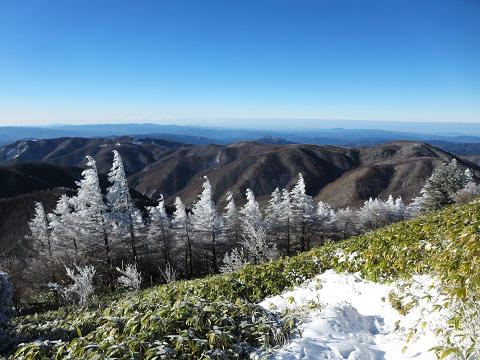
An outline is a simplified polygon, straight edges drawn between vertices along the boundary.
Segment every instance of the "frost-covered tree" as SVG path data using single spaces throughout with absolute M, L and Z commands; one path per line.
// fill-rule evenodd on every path
M 455 194 L 465 186 L 472 178 L 470 171 L 462 172 L 458 166 L 455 158 L 449 163 L 444 163 L 434 170 L 432 174 L 424 186 L 421 191 L 421 196 L 415 200 L 422 211 L 435 210 L 447 205 L 454 203 L 455 199 Z
M 246 191 L 246 195 L 247 201 L 240 211 L 242 224 L 242 228 L 245 229 L 250 227 L 259 228 L 263 226 L 263 223 L 259 205 L 252 190 L 248 188 Z
M 480 197 L 480 186 L 475 183 L 474 181 L 470 181 L 461 189 L 455 194 L 454 198 L 455 202 L 462 204 L 465 204 L 470 202 L 479 197 Z
M 233 272 L 237 271 L 244 267 L 248 262 L 247 257 L 244 253 L 243 248 L 239 247 L 240 248 L 234 248 L 231 252 L 224 255 L 223 262 L 222 266 L 220 268 L 220 272 L 224 273 Z
M 293 214 L 293 210 L 291 200 L 290 193 L 287 189 L 283 189 L 282 192 L 281 210 L 279 219 L 284 233 L 285 233 L 285 250 L 287 256 L 291 255 L 291 222 Z
M 10 276 L 5 272 L 0 272 L 0 326 L 8 321 L 12 317 L 13 313 L 13 296 L 14 292 L 13 285 L 10 279 Z
M 35 202 L 35 210 L 33 218 L 29 221 L 29 229 L 30 233 L 28 236 L 33 242 L 32 246 L 38 257 L 46 259 L 51 259 L 52 255 L 52 251 L 51 238 L 48 227 L 48 223 L 46 214 L 43 205 L 39 202 Z
M 172 220 L 172 230 L 174 238 L 178 241 L 184 243 L 185 257 L 185 273 L 187 277 L 193 275 L 193 257 L 192 248 L 191 229 L 192 225 L 191 224 L 190 218 L 187 213 L 185 206 L 180 198 L 176 196 L 175 203 L 175 209 Z
M 72 206 L 70 202 L 70 198 L 64 193 L 58 200 L 55 208 L 52 213 L 48 214 L 49 226 L 51 232 L 52 242 L 55 246 L 55 248 L 60 248 L 63 253 L 76 255 L 78 252 L 78 248 L 76 236 L 72 231 L 72 229 L 75 225 L 72 213 Z
M 113 162 L 112 167 L 108 175 L 108 179 L 112 185 L 107 190 L 107 195 L 106 195 L 108 206 L 110 210 L 109 217 L 120 236 L 127 229 L 129 236 L 132 255 L 135 262 L 137 261 L 137 247 L 135 229 L 135 225 L 140 225 L 139 218 L 138 219 L 139 213 L 132 200 L 121 156 L 117 150 L 113 150 Z
M 340 237 L 345 238 L 349 236 L 357 234 L 357 225 L 358 221 L 356 211 L 348 207 L 343 209 L 339 209 L 336 213 L 336 219 L 335 223 L 338 231 L 340 233 Z
M 326 235 L 332 231 L 335 225 L 336 217 L 335 212 L 329 204 L 320 201 L 317 205 L 317 210 L 315 216 L 315 229 L 321 238 L 321 242 L 323 242 Z
M 217 240 L 219 237 L 222 226 L 221 219 L 218 215 L 212 197 L 212 187 L 207 177 L 204 177 L 203 190 L 198 199 L 194 204 L 192 208 L 192 224 L 196 235 L 200 241 L 208 239 L 209 247 L 211 258 L 211 265 L 214 273 L 218 272 L 217 245 Z
M 281 236 L 282 228 L 281 218 L 282 212 L 282 196 L 278 187 L 272 192 L 271 197 L 265 210 L 265 225 L 267 229 L 267 234 L 269 238 L 273 239 L 277 239 Z
M 122 275 L 116 280 L 124 289 L 128 290 L 139 291 L 142 283 L 142 278 L 140 273 L 137 268 L 136 264 L 127 264 L 124 269 L 119 267 L 115 269 Z
M 170 252 L 170 221 L 166 212 L 165 207 L 163 195 L 161 195 L 157 207 L 149 207 L 149 222 L 147 238 L 148 238 L 148 242 L 154 246 L 160 244 L 162 251 L 159 253 L 163 253 L 163 260 L 165 265 L 169 262 Z
M 89 256 L 95 258 L 101 246 L 99 240 L 103 242 L 103 247 L 105 254 L 105 260 L 108 268 L 112 269 L 112 263 L 111 250 L 106 221 L 106 207 L 101 190 L 95 160 L 91 157 L 87 155 L 87 169 L 82 172 L 82 179 L 77 184 L 78 188 L 76 196 L 71 199 L 71 203 L 74 208 L 73 216 L 75 236 L 82 241 L 82 246 Z
M 248 259 L 252 259 L 253 263 L 260 263 L 265 262 L 276 259 L 278 256 L 278 252 L 275 243 L 268 243 L 265 228 L 263 227 L 256 227 L 252 225 L 248 225 L 245 229 L 243 236 L 243 239 L 241 244 L 246 254 Z
M 300 240 L 300 245 L 301 251 L 305 251 L 309 245 L 309 233 L 311 230 L 315 215 L 316 210 L 314 201 L 312 197 L 306 194 L 305 182 L 302 174 L 299 174 L 297 183 L 291 192 L 292 216 L 291 221 L 292 227 L 296 230 L 297 236 Z
M 278 258 L 278 251 L 275 243 L 268 243 L 266 233 L 266 229 L 263 227 L 256 227 L 253 225 L 249 224 L 244 230 L 243 238 L 240 244 L 239 248 L 234 248 L 231 252 L 226 254 L 223 259 L 223 264 L 221 268 L 221 272 L 230 272 L 238 270 L 248 263 L 252 263 L 256 264 L 266 262 Z
M 366 231 L 380 227 L 386 224 L 388 216 L 388 211 L 386 203 L 381 200 L 377 198 L 374 199 L 370 198 L 364 204 L 357 212 L 360 230 Z
M 239 242 L 239 212 L 235 202 L 233 193 L 229 191 L 226 196 L 227 203 L 224 209 L 223 217 L 224 229 L 224 233 L 227 240 L 229 244 L 237 246 Z
M 265 222 L 268 227 L 272 227 L 276 222 L 277 224 L 282 208 L 282 195 L 278 187 L 272 192 L 269 202 L 265 210 Z

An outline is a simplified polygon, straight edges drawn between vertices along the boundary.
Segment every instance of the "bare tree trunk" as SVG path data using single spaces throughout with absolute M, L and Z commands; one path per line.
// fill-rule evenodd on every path
M 288 216 L 287 221 L 287 235 L 286 248 L 286 252 L 287 256 L 290 256 L 290 219 Z
M 217 273 L 218 271 L 217 259 L 216 248 L 216 235 L 214 230 L 212 230 L 212 257 L 213 269 L 214 273 Z
M 168 261 L 169 256 L 169 252 L 167 246 L 168 246 L 166 237 L 165 232 L 165 230 L 162 225 L 162 236 L 164 251 L 164 261 L 165 267 L 169 261 Z
M 132 252 L 134 263 L 137 264 L 137 254 L 135 236 L 134 231 L 133 222 L 131 214 L 129 214 L 129 224 L 130 236 Z
M 304 252 L 305 250 L 305 229 L 306 223 L 305 225 L 305 220 L 302 220 L 301 237 L 301 251 Z
M 187 269 L 187 259 L 188 257 L 189 272 L 189 276 L 192 276 L 193 274 L 193 262 L 192 249 L 191 240 L 188 231 L 187 227 L 185 226 L 186 246 L 186 271 Z

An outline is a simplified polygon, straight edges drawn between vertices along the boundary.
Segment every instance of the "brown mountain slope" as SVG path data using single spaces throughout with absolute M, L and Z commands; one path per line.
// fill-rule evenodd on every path
M 357 205 L 371 197 L 402 196 L 407 201 L 416 196 L 434 168 L 446 160 L 451 160 L 452 155 L 427 144 L 415 142 L 399 141 L 374 147 L 356 148 L 346 148 L 331 146 L 301 145 L 297 144 L 273 146 L 247 142 L 241 142 L 226 146 L 212 145 L 177 150 L 144 168 L 141 172 L 129 177 L 130 185 L 146 196 L 157 198 L 162 192 L 170 202 L 178 195 L 187 203 L 192 203 L 201 191 L 202 177 L 207 175 L 214 187 L 214 197 L 222 206 L 226 192 L 232 190 L 239 201 L 243 201 L 243 195 L 247 187 L 251 187 L 261 202 L 265 202 L 272 191 L 277 187 L 292 187 L 299 172 L 304 175 L 307 186 L 307 192 L 318 200 L 327 201 L 337 207 Z M 480 168 L 474 164 L 459 159 L 460 166 L 471 168 L 476 175 L 480 177 Z
M 178 148 L 186 145 L 177 142 L 151 139 L 142 139 L 135 141 L 129 137 L 111 139 L 91 138 L 63 138 L 39 140 L 22 140 L 0 148 L 0 163 L 39 162 L 65 166 L 78 166 L 83 167 L 85 163 L 85 156 L 89 155 L 95 158 L 100 173 L 107 173 L 113 159 L 112 150 L 117 149 L 122 156 L 127 174 L 132 174 L 138 172 L 147 165 L 154 162 Z

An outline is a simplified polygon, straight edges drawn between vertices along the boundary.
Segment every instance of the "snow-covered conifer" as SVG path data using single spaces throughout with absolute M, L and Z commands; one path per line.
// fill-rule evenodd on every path
M 446 205 L 452 204 L 455 200 L 455 194 L 467 184 L 472 179 L 471 172 L 462 172 L 458 167 L 456 159 L 452 159 L 449 163 L 444 163 L 434 170 L 432 174 L 424 186 L 421 191 L 421 196 L 414 201 L 418 204 L 422 211 L 436 210 Z
M 153 245 L 154 247 L 160 245 L 162 249 L 164 265 L 169 262 L 169 256 L 171 244 L 170 243 L 170 221 L 166 212 L 165 207 L 163 195 L 161 195 L 157 207 L 149 207 L 149 216 L 150 222 L 148 228 L 148 233 L 147 235 L 149 243 Z
M 312 197 L 306 194 L 306 191 L 304 179 L 301 173 L 298 176 L 298 180 L 291 192 L 292 215 L 291 224 L 296 231 L 297 235 L 300 239 L 300 243 L 301 251 L 305 251 L 309 245 L 309 232 L 314 219 L 316 209 L 314 201 Z
M 286 255 L 291 255 L 291 223 L 293 212 L 291 200 L 290 193 L 287 189 L 282 189 L 282 198 L 280 215 L 279 219 L 281 223 L 281 226 L 285 235 L 285 247 Z
M 191 227 L 192 227 L 190 218 L 187 213 L 185 206 L 180 198 L 176 196 L 175 203 L 175 209 L 172 220 L 172 231 L 175 238 L 177 240 L 184 243 L 185 255 L 185 273 L 187 277 L 193 275 L 193 255 L 192 250 Z
M 77 240 L 75 235 L 72 231 L 75 225 L 73 216 L 72 215 L 72 206 L 70 202 L 70 198 L 64 193 L 59 199 L 55 208 L 52 213 L 48 214 L 49 226 L 51 230 L 52 243 L 53 247 L 61 249 L 61 253 L 73 254 L 73 255 L 77 254 L 78 250 Z
M 75 236 L 77 236 L 77 243 L 79 247 L 78 239 L 82 239 L 82 247 L 90 256 L 95 257 L 101 245 L 99 240 L 103 239 L 103 248 L 106 255 L 106 262 L 109 269 L 112 267 L 112 260 L 110 243 L 106 221 L 106 207 L 101 190 L 95 160 L 91 157 L 87 155 L 87 169 L 82 172 L 82 179 L 77 184 L 78 188 L 77 195 L 70 200 L 75 210 L 72 216 L 74 223 Z
M 35 212 L 33 218 L 30 220 L 29 225 L 30 234 L 27 236 L 32 240 L 33 244 L 33 248 L 39 257 L 52 258 L 52 250 L 50 233 L 49 233 L 47 217 L 43 205 L 39 202 L 35 202 Z
M 227 203 L 224 209 L 223 217 L 224 229 L 225 236 L 229 244 L 231 245 L 235 244 L 235 246 L 238 245 L 239 239 L 239 212 L 234 199 L 233 193 L 229 191 L 226 196 Z
M 212 198 L 212 187 L 207 177 L 204 177 L 203 190 L 198 199 L 192 207 L 192 223 L 195 233 L 200 240 L 204 240 L 208 239 L 210 251 L 212 269 L 214 273 L 218 272 L 217 246 L 217 242 L 221 229 L 221 218 L 218 216 L 215 205 Z
M 265 225 L 267 229 L 267 236 L 273 240 L 277 240 L 281 236 L 282 228 L 281 224 L 282 206 L 282 196 L 278 187 L 272 192 L 271 197 L 265 210 Z
M 242 228 L 245 229 L 249 227 L 259 228 L 263 226 L 263 223 L 259 205 L 252 190 L 248 188 L 246 191 L 246 195 L 247 201 L 240 211 L 242 222 Z
M 332 231 L 335 224 L 336 218 L 335 212 L 329 204 L 320 201 L 317 205 L 317 210 L 315 216 L 315 227 L 320 237 L 322 242 L 324 241 L 326 235 Z
M 357 233 L 358 220 L 357 216 L 356 211 L 348 207 L 343 209 L 339 209 L 336 213 L 336 219 L 335 223 L 338 231 L 339 231 L 341 237 L 344 238 L 353 235 Z
M 108 179 L 112 185 L 107 190 L 107 195 L 106 195 L 108 206 L 110 210 L 109 217 L 115 226 L 118 234 L 125 233 L 125 228 L 129 235 L 130 245 L 134 261 L 137 262 L 137 243 L 135 231 L 135 223 L 139 224 L 138 221 L 138 217 L 139 213 L 134 204 L 131 197 L 121 156 L 117 150 L 113 150 L 113 162 L 112 167 L 108 175 Z

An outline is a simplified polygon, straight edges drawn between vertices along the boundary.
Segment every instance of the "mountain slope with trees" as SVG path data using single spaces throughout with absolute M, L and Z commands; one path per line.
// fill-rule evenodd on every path
M 297 326 L 295 313 L 281 315 L 254 305 L 266 297 L 276 295 L 328 269 L 339 271 L 360 272 L 365 278 L 375 281 L 409 279 L 412 274 L 435 274 L 439 276 L 439 289 L 449 301 L 440 305 L 453 310 L 447 326 L 438 333 L 440 345 L 432 350 L 440 356 L 450 354 L 476 354 L 478 350 L 478 327 L 469 327 L 472 317 L 480 315 L 474 306 L 480 288 L 476 277 L 478 264 L 478 229 L 480 209 L 478 203 L 451 207 L 337 243 L 330 242 L 305 253 L 256 266 L 248 265 L 236 272 L 190 281 L 179 281 L 145 290 L 124 294 L 115 299 L 110 298 L 106 307 L 93 306 L 75 310 L 67 307 L 35 315 L 27 315 L 14 318 L 4 330 L 7 337 L 14 335 L 13 343 L 26 342 L 16 352 L 14 357 L 19 359 L 76 357 L 95 358 L 99 356 L 125 358 L 140 356 L 148 359 L 159 358 L 238 356 L 246 358 L 252 351 L 265 351 L 282 343 L 278 337 L 288 339 Z M 409 300 L 393 294 L 388 300 L 398 311 L 409 311 Z M 42 342 L 32 342 L 39 337 L 49 340 Z

